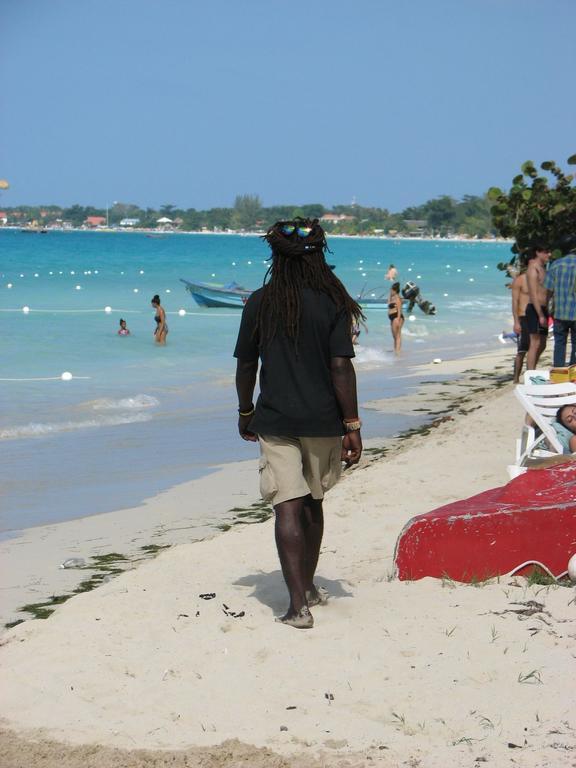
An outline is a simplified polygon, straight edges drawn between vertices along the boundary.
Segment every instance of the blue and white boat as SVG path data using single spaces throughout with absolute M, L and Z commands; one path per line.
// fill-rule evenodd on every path
M 186 289 L 194 299 L 198 305 L 205 307 L 232 308 L 242 309 L 252 291 L 245 288 L 234 282 L 227 285 L 223 285 L 210 283 L 194 283 L 181 278 L 181 282 L 185 284 Z
M 210 283 L 194 283 L 181 278 L 186 288 L 199 306 L 210 308 L 231 308 L 242 309 L 252 291 L 234 282 L 226 285 Z M 423 301 L 420 296 L 418 287 L 408 282 L 403 291 L 403 297 L 410 302 L 408 310 L 412 312 L 412 308 L 416 302 L 425 314 L 435 314 L 435 307 L 428 302 Z M 371 292 L 370 296 L 360 294 L 355 298 L 364 310 L 388 310 L 388 295 L 377 295 Z

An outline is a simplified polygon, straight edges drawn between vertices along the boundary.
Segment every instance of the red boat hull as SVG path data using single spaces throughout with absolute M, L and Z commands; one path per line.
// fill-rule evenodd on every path
M 411 519 L 404 528 L 396 544 L 395 564 L 399 580 L 415 580 L 425 577 L 448 578 L 462 582 L 480 581 L 499 575 L 530 572 L 539 565 L 556 577 L 566 574 L 568 561 L 576 551 L 576 461 L 542 469 L 529 471 L 503 486 L 445 506 Z

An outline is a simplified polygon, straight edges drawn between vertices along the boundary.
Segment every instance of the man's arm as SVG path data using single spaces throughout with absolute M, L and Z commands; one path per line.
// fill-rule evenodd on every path
M 255 387 L 258 368 L 258 360 L 250 361 L 238 359 L 236 371 L 236 388 L 238 397 L 239 409 L 239 413 L 249 414 L 245 416 L 239 415 L 238 424 L 239 433 L 242 438 L 246 440 L 256 442 L 258 437 L 253 433 L 248 431 L 248 427 L 253 415 L 253 396 Z
M 349 357 L 332 357 L 331 362 L 331 376 L 336 398 L 340 408 L 344 422 L 358 421 L 358 411 L 355 369 Z M 343 439 L 342 448 L 342 459 L 348 467 L 359 462 L 362 451 L 362 443 L 359 429 L 346 433 Z

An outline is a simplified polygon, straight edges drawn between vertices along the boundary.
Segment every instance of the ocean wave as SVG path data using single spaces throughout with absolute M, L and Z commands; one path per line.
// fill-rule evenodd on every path
M 429 331 L 427 327 L 422 325 L 406 327 L 406 323 L 402 330 L 402 334 L 408 337 L 421 339 L 425 337 L 429 336 Z
M 509 305 L 509 297 L 490 297 L 488 298 L 469 299 L 457 301 L 452 301 L 447 304 L 447 310 L 458 310 L 487 311 L 501 310 Z
M 88 405 L 95 410 L 140 410 L 158 406 L 160 402 L 154 397 L 144 394 L 140 394 L 132 397 L 117 399 L 102 399 L 91 401 Z
M 373 347 L 365 347 L 357 346 L 355 349 L 356 356 L 354 360 L 355 364 L 365 366 L 389 362 L 392 358 L 388 354 L 381 349 Z
M 36 422 L 0 429 L 0 440 L 20 439 L 24 438 L 37 437 L 78 430 L 111 426 L 115 426 L 148 421 L 152 418 L 149 414 L 137 413 L 129 416 L 111 416 L 88 420 L 48 423 Z

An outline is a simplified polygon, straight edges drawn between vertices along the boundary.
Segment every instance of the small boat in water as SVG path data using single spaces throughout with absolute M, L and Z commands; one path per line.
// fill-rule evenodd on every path
M 186 288 L 198 305 L 205 307 L 230 308 L 242 308 L 253 291 L 233 282 L 226 285 L 210 283 L 194 283 L 181 278 Z M 412 308 L 416 302 L 425 314 L 435 314 L 435 307 L 428 302 L 422 301 L 418 287 L 408 282 L 402 292 L 405 299 L 409 301 L 409 312 Z M 369 296 L 359 294 L 356 299 L 364 310 L 388 310 L 388 294 L 379 296 L 373 293 Z
M 252 291 L 245 288 L 234 282 L 227 285 L 223 285 L 210 283 L 194 283 L 181 278 L 186 288 L 198 305 L 205 307 L 232 308 L 242 308 L 246 302 Z

